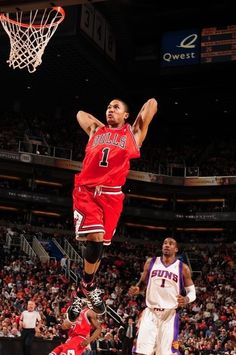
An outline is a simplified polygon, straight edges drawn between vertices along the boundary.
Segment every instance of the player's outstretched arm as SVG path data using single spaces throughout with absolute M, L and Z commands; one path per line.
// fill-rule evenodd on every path
M 93 326 L 94 330 L 91 336 L 81 342 L 82 347 L 83 346 L 86 346 L 94 341 L 100 336 L 102 328 L 101 329 L 101 324 L 97 318 L 97 314 L 92 310 L 88 310 L 87 313 L 87 317 L 89 321 Z
M 138 294 L 146 287 L 146 281 L 148 273 L 149 267 L 151 260 L 151 258 L 150 258 L 145 262 L 143 271 L 139 280 L 137 284 L 130 287 L 128 291 L 128 294 L 131 296 Z
M 104 124 L 92 115 L 89 113 L 79 110 L 76 116 L 76 117 L 79 124 L 84 131 L 91 137 L 91 133 L 92 135 L 96 130 L 99 127 L 103 127 L 104 125 Z
M 156 100 L 157 99 L 151 98 L 144 104 L 138 114 L 132 127 L 135 138 L 138 145 L 139 146 L 141 146 L 147 134 L 149 125 L 152 120 L 158 109 L 158 104 Z

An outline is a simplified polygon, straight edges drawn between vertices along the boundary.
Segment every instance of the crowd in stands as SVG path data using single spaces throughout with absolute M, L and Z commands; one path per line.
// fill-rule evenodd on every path
M 236 355 L 236 324 L 235 285 L 236 281 L 235 264 L 235 244 L 216 244 L 202 247 L 192 243 L 184 246 L 179 255 L 182 259 L 186 255 L 194 255 L 198 263 L 193 265 L 193 277 L 197 292 L 197 300 L 181 311 L 180 340 L 182 354 L 210 355 Z M 16 246 L 11 246 L 4 244 L 0 250 L 0 291 L 1 295 L 0 314 L 0 337 L 19 337 L 19 315 L 25 308 L 28 299 L 34 299 L 43 320 L 43 324 L 37 331 L 36 336 L 43 339 L 58 339 L 65 340 L 67 334 L 59 327 L 67 309 L 75 295 L 76 287 L 75 283 L 66 276 L 60 262 L 53 259 L 48 263 L 34 262 Z M 160 254 L 160 243 L 151 243 L 145 242 L 138 244 L 127 242 L 115 242 L 106 249 L 98 275 L 98 284 L 104 292 L 104 298 L 107 304 L 113 307 L 125 321 L 131 316 L 136 323 L 144 306 L 144 294 L 132 298 L 127 295 L 127 291 L 131 283 L 139 279 L 143 264 L 147 257 Z M 100 338 L 92 345 L 93 353 L 88 349 L 87 354 L 104 354 L 102 350 L 121 353 L 122 342 L 119 338 L 120 331 L 119 326 L 108 315 L 100 318 L 102 325 L 102 333 Z M 4 243 L 7 229 L 1 226 L 1 242 Z
M 170 167 L 174 164 L 179 167 L 192 169 L 190 174 L 198 174 L 201 176 L 232 176 L 236 175 L 236 146 L 235 137 L 221 134 L 217 136 L 208 135 L 200 133 L 193 133 L 184 135 L 180 130 L 168 135 L 168 140 L 163 139 L 163 135 L 158 133 L 154 140 L 148 140 L 142 148 L 142 157 L 132 162 L 131 168 L 134 170 L 146 171 L 158 174 L 163 174 L 168 175 L 172 174 Z M 24 113 L 20 111 L 13 111 L 11 112 L 0 112 L 1 118 L 0 149 L 10 151 L 18 151 L 19 147 L 19 141 L 24 142 L 21 146 L 21 150 L 41 155 L 54 156 L 55 154 L 60 158 L 70 159 L 82 161 L 84 153 L 84 148 L 87 142 L 87 137 L 77 124 L 75 119 L 67 119 L 65 126 L 65 117 L 60 113 L 55 112 L 52 117 L 48 118 L 46 114 Z M 55 129 L 55 127 L 60 127 L 60 129 Z
M 34 299 L 43 320 L 43 325 L 37 330 L 36 337 L 43 339 L 60 339 L 64 342 L 67 334 L 60 326 L 67 309 L 76 293 L 76 284 L 65 273 L 60 261 L 52 258 L 49 263 L 33 262 L 29 256 L 19 250 L 19 246 L 6 244 L 6 234 L 10 232 L 3 224 L 14 224 L 12 231 L 17 236 L 24 234 L 30 244 L 35 233 L 45 245 L 54 236 L 62 245 L 65 238 L 76 248 L 79 244 L 75 242 L 71 217 L 54 219 L 33 214 L 30 221 L 34 227 L 22 218 L 20 212 L 8 220 L 1 210 L 0 231 L 0 292 L 1 296 L 0 309 L 0 337 L 20 337 L 19 315 L 24 310 L 29 299 Z M 221 233 L 210 236 L 191 234 L 186 245 L 186 235 L 178 233 L 177 238 L 180 243 L 184 243 L 182 253 L 178 256 L 183 258 L 187 255 L 193 271 L 193 277 L 197 292 L 197 300 L 181 311 L 180 352 L 185 355 L 236 355 L 236 325 L 235 286 L 236 282 L 235 261 L 235 235 Z M 121 226 L 116 234 L 121 238 L 114 238 L 114 243 L 106 249 L 98 275 L 98 284 L 104 292 L 104 298 L 107 304 L 114 308 L 125 321 L 131 317 L 137 322 L 144 305 L 144 294 L 131 299 L 126 293 L 132 281 L 138 280 L 146 258 L 160 253 L 160 246 L 161 232 L 131 230 Z M 168 142 L 162 142 L 161 137 L 149 145 L 148 140 L 142 148 L 142 158 L 132 163 L 132 169 L 157 173 L 168 174 L 171 164 L 183 167 L 189 166 L 199 168 L 198 172 L 200 176 L 236 175 L 236 149 L 235 138 L 207 136 L 204 140 L 192 135 L 181 144 L 169 136 Z M 45 116 L 24 114 L 18 110 L 1 114 L 0 150 L 18 152 L 20 141 L 27 143 L 22 146 L 26 151 L 41 155 L 50 156 L 52 152 L 51 147 L 62 147 L 67 155 L 59 157 L 68 158 L 67 152 L 71 150 L 73 159 L 79 161 L 83 159 L 84 147 L 88 139 L 76 124 L 74 117 L 64 125 L 65 118 L 56 112 L 52 120 Z M 122 353 L 122 342 L 120 338 L 120 327 L 107 315 L 101 318 L 102 326 L 102 335 L 92 346 L 92 350 L 87 350 L 87 355 Z M 10 181 L 0 180 L 0 189 L 22 190 L 27 181 Z M 189 213 L 201 212 L 202 205 L 190 206 L 177 206 L 178 211 Z M 233 211 L 232 205 L 215 205 L 214 212 Z M 80 265 L 72 260 L 70 266 L 74 273 L 80 275 L 81 269 Z M 46 186 L 31 186 L 31 192 L 47 193 Z M 51 194 L 62 196 L 60 191 L 51 188 Z M 204 211 L 212 211 L 212 205 L 202 207 Z M 127 203 L 132 207 L 132 201 L 127 199 Z M 153 237 L 154 233 L 158 233 L 158 238 Z M 60 126 L 60 130 L 54 128 Z M 146 202 L 142 202 L 144 207 Z

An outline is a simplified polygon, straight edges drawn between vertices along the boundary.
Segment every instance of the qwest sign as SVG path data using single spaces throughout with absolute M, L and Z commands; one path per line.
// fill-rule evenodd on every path
M 188 29 L 190 30 L 185 30 L 170 32 L 163 34 L 161 46 L 161 67 L 174 66 L 178 66 L 192 64 L 198 64 L 200 56 L 200 37 L 199 33 L 197 29 Z

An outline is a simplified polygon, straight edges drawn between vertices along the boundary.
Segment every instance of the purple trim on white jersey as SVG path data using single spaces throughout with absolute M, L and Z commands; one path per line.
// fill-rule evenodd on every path
M 166 265 L 163 261 L 163 257 L 161 255 L 160 260 L 161 262 L 165 268 L 167 268 L 175 263 L 178 259 L 176 259 L 170 264 Z
M 174 322 L 173 337 L 173 341 L 178 341 L 179 331 L 179 316 L 178 312 L 176 312 Z M 180 354 L 179 350 L 175 348 L 172 345 L 171 351 L 172 349 L 172 353 L 176 353 L 176 354 L 180 355 Z

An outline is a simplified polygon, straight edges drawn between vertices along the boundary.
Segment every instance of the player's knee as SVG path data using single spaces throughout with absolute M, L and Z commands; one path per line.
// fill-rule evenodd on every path
M 99 232 L 97 233 L 91 233 L 87 235 L 87 241 L 100 242 L 104 241 L 103 240 L 103 237 L 104 233 Z
M 84 258 L 88 263 L 95 264 L 96 262 L 102 258 L 103 248 L 103 242 L 100 242 L 88 241 L 87 240 L 86 247 L 84 254 Z

